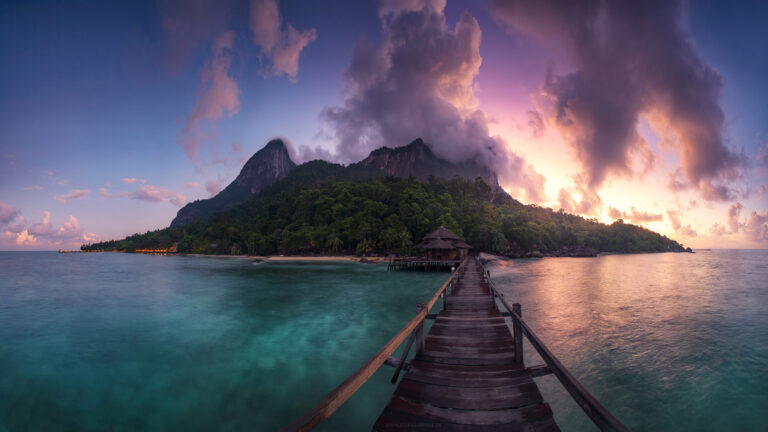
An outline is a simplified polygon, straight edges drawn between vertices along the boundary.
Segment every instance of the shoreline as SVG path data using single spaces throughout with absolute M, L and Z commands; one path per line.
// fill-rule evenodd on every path
M 378 257 L 359 257 L 347 255 L 339 256 L 302 256 L 298 255 L 276 256 L 260 256 L 238 255 L 222 255 L 200 254 L 176 254 L 180 256 L 203 257 L 229 259 L 235 259 L 250 260 L 254 262 L 360 262 L 364 259 L 370 263 L 377 263 L 388 260 L 388 258 Z

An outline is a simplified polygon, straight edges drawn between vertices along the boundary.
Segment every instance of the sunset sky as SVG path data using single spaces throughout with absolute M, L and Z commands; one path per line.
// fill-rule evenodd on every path
M 439 156 L 455 161 L 476 157 L 495 167 L 503 187 L 521 201 L 576 213 L 608 223 L 619 218 L 648 227 L 694 248 L 768 248 L 768 227 L 768 3 L 712 1 L 455 1 L 435 0 L 345 1 L 192 1 L 171 0 L 155 2 L 77 2 L 13 1 L 0 4 L 0 143 L 0 250 L 76 249 L 84 242 L 110 239 L 166 227 L 184 203 L 212 196 L 234 179 L 245 160 L 277 135 L 290 141 L 295 162 L 319 158 L 344 163 L 356 162 L 381 145 L 396 147 L 421 136 Z

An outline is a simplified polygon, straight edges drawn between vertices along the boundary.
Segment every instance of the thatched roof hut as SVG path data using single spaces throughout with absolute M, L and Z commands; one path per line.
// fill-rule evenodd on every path
M 413 247 L 417 249 L 423 250 L 430 259 L 439 260 L 458 260 L 466 257 L 469 251 L 472 247 L 463 241 L 459 236 L 442 226 L 441 226 L 431 233 L 427 234 L 421 242 Z

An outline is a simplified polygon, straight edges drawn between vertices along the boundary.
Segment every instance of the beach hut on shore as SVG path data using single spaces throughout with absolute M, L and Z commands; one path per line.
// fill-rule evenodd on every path
M 424 255 L 431 260 L 460 260 L 467 256 L 472 247 L 465 242 L 459 236 L 442 226 L 440 226 L 434 231 L 426 235 L 422 241 L 413 247 L 424 252 Z

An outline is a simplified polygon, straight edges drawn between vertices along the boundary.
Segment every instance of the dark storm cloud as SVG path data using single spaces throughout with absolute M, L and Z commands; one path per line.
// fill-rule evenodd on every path
M 376 44 L 362 37 L 355 47 L 350 65 L 345 74 L 347 93 L 343 106 L 326 108 L 321 115 L 330 128 L 338 144 L 336 150 L 343 161 L 355 161 L 365 157 L 372 150 L 382 146 L 396 147 L 404 145 L 421 136 L 437 155 L 455 162 L 473 159 L 495 170 L 503 184 L 521 189 L 529 201 L 542 201 L 544 196 L 544 177 L 522 158 L 507 149 L 503 139 L 490 135 L 486 114 L 477 108 L 474 81 L 482 61 L 480 54 L 481 30 L 475 18 L 464 12 L 453 29 L 448 26 L 443 10 L 446 2 L 438 0 L 384 1 L 380 10 L 383 26 L 382 39 Z
M 563 75 L 548 71 L 541 93 L 551 106 L 550 115 L 571 146 L 582 165 L 584 178 L 590 188 L 598 188 L 609 174 L 631 174 L 633 155 L 649 155 L 648 145 L 636 132 L 640 115 L 658 116 L 666 121 L 677 139 L 684 179 L 689 185 L 700 188 L 706 200 L 728 200 L 735 194 L 724 185 L 738 177 L 742 158 L 727 147 L 723 139 L 724 114 L 718 100 L 723 86 L 720 74 L 702 59 L 681 23 L 684 11 L 682 1 L 666 0 L 634 1 L 626 0 L 604 1 L 598 0 L 574 1 L 492 0 L 493 15 L 511 30 L 527 34 L 563 47 L 574 70 Z

